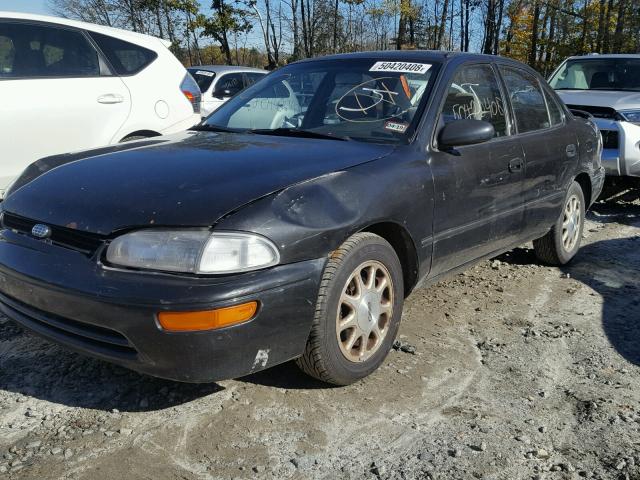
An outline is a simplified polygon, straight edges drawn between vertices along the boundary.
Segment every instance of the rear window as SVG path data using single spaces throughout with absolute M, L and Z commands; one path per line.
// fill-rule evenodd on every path
M 215 77 L 215 72 L 194 68 L 189 68 L 188 70 L 191 75 L 197 83 L 199 87 L 201 92 L 206 92 L 209 88 Z
M 106 56 L 118 75 L 130 75 L 138 73 L 154 61 L 157 57 L 157 53 L 153 51 L 140 46 L 119 39 L 93 32 L 88 32 Z

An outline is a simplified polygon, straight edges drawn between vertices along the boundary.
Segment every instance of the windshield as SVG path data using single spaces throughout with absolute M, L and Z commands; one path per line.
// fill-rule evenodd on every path
M 640 59 L 619 58 L 611 59 L 582 59 L 570 60 L 563 64 L 549 82 L 552 88 L 557 89 L 600 90 L 621 90 L 640 91 Z
M 206 92 L 215 78 L 215 72 L 205 70 L 201 70 L 194 68 L 189 68 L 188 70 L 197 83 L 202 93 Z
M 203 127 L 276 134 L 306 132 L 324 136 L 380 143 L 399 143 L 407 141 L 418 120 L 418 114 L 428 96 L 437 66 L 431 63 L 383 62 L 367 59 L 323 60 L 292 64 L 271 74 L 237 95 L 206 119 Z

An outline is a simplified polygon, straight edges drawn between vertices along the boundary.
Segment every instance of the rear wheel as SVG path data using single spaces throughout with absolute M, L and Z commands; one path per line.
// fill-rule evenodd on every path
M 553 265 L 563 265 L 569 262 L 579 250 L 584 226 L 585 208 L 584 194 L 579 184 L 574 181 L 567 192 L 562 213 L 550 231 L 544 236 L 533 242 L 535 252 L 537 257 L 544 262 Z
M 367 376 L 378 368 L 388 353 L 396 336 L 400 321 L 404 297 L 402 268 L 394 249 L 383 238 L 371 233 L 358 233 L 349 238 L 340 248 L 333 252 L 324 270 L 317 301 L 314 322 L 304 353 L 297 361 L 298 366 L 306 373 L 320 380 L 337 385 L 347 385 Z

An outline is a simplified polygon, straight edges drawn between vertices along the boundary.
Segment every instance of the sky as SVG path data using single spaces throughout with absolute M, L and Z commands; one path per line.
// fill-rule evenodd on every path
M 50 13 L 46 5 L 46 0 L 0 0 L 0 10 L 11 11 L 15 11 L 31 13 L 44 14 L 50 14 Z

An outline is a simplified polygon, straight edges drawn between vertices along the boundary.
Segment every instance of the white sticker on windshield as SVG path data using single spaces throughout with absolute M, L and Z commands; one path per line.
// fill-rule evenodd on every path
M 407 129 L 408 127 L 408 123 L 387 121 L 384 125 L 384 128 L 388 130 L 400 133 L 404 133 Z
M 430 68 L 431 64 L 414 63 L 400 62 L 376 62 L 370 69 L 369 71 L 389 72 L 410 73 L 414 73 L 423 74 L 427 72 Z
M 214 72 L 199 70 L 195 72 L 196 74 L 205 76 L 209 77 L 213 77 L 215 74 Z

